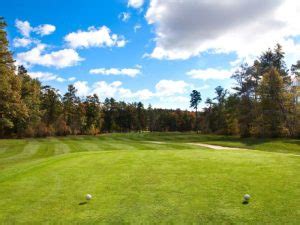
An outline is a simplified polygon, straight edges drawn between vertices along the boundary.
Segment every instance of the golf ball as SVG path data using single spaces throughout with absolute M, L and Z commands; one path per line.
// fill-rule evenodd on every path
M 86 196 L 86 200 L 91 200 L 92 199 L 92 195 L 91 194 L 87 194 Z
M 245 202 L 246 201 L 250 200 L 251 196 L 249 194 L 245 194 L 244 197 Z

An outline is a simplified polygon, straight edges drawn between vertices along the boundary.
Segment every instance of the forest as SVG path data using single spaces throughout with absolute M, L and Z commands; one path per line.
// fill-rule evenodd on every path
M 215 96 L 205 100 L 205 108 L 197 110 L 201 99 L 201 93 L 195 90 L 191 93 L 191 111 L 179 109 L 175 110 L 154 108 L 150 106 L 144 106 L 142 102 L 127 103 L 122 101 L 117 101 L 113 98 L 107 98 L 101 103 L 97 95 L 91 95 L 84 98 L 78 98 L 74 85 L 69 85 L 67 92 L 62 95 L 54 87 L 44 86 L 38 79 L 32 79 L 24 66 L 20 65 L 16 66 L 7 37 L 5 20 L 1 17 L 0 24 L 0 138 L 38 137 L 95 134 L 109 132 L 179 131 L 180 132 L 195 131 L 203 133 L 234 135 L 245 137 L 300 137 L 300 91 L 299 87 L 300 71 L 300 61 L 296 62 L 291 68 L 287 68 L 282 47 L 278 44 L 274 49 L 269 49 L 261 54 L 251 65 L 245 64 L 241 65 L 232 76 L 235 81 L 235 87 L 231 90 L 227 90 L 219 86 L 215 88 Z

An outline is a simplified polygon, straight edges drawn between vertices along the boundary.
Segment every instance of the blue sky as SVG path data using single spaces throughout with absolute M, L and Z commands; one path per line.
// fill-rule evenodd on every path
M 163 108 L 189 108 L 189 94 L 193 88 L 201 92 L 203 100 L 214 95 L 214 88 L 219 85 L 229 89 L 233 82 L 229 77 L 241 62 L 250 62 L 260 53 L 278 42 L 283 45 L 289 65 L 300 58 L 299 28 L 297 24 L 299 20 L 300 4 L 290 0 L 266 0 L 262 7 L 260 1 L 232 0 L 219 1 L 191 0 L 182 1 L 168 0 L 113 0 L 61 1 L 16 0 L 3 2 L 0 14 L 6 18 L 8 35 L 11 46 L 18 64 L 24 64 L 32 77 L 36 77 L 42 80 L 43 84 L 49 84 L 64 93 L 68 85 L 73 83 L 81 96 L 96 93 L 103 100 L 106 96 L 130 102 L 137 101 Z

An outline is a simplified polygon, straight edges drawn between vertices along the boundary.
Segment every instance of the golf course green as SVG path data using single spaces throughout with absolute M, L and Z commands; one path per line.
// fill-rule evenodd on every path
M 131 134 L 106 134 L 98 136 L 75 136 L 55 138 L 0 140 L 0 224 L 281 224 L 300 224 L 300 140 L 290 139 L 262 140 L 210 135 L 171 133 L 133 133 Z M 235 149 L 217 150 L 197 145 L 199 143 L 239 148 Z M 244 194 L 249 194 L 251 198 L 248 204 L 242 204 Z M 85 200 L 86 194 L 92 194 L 90 202 Z

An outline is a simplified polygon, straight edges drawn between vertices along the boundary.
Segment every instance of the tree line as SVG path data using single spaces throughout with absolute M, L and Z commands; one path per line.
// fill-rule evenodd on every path
M 300 60 L 288 70 L 284 58 L 284 53 L 281 46 L 277 44 L 274 49 L 269 49 L 254 61 L 252 65 L 243 64 L 232 76 L 236 83 L 232 94 L 220 86 L 215 89 L 216 96 L 213 99 L 209 98 L 205 101 L 206 106 L 200 114 L 199 119 L 200 130 L 205 133 L 213 133 L 231 135 L 239 135 L 243 137 L 300 137 Z
M 19 137 L 37 137 L 90 134 L 94 135 L 105 132 L 178 131 L 195 131 L 203 133 L 212 133 L 230 135 L 239 135 L 243 137 L 255 136 L 262 137 L 300 137 L 299 85 L 294 82 L 300 78 L 300 61 L 288 71 L 284 59 L 284 54 L 280 45 L 277 45 L 275 49 L 266 51 L 251 65 L 244 64 L 236 71 L 232 77 L 237 82 L 232 93 L 219 86 L 215 90 L 216 96 L 205 101 L 206 107 L 199 111 L 198 106 L 201 101 L 201 93 L 194 89 L 191 95 L 191 107 L 196 111 L 162 109 L 146 107 L 140 102 L 128 103 L 121 101 L 117 101 L 113 98 L 106 98 L 102 103 L 96 94 L 81 98 L 76 95 L 76 88 L 70 84 L 66 93 L 62 96 L 57 89 L 49 86 L 44 86 L 36 79 L 32 79 L 23 65 L 16 68 L 12 53 L 10 51 L 5 29 L 6 25 L 4 19 L 0 17 L 0 138 Z
M 15 67 L 15 62 L 9 48 L 6 31 L 5 32 L 6 24 L 3 18 L 0 18 L 0 138 L 19 137 L 41 137 L 59 135 L 97 134 L 103 132 L 113 132 L 150 131 L 189 131 L 193 129 L 195 119 L 194 113 L 188 111 L 157 109 L 151 107 L 145 108 L 141 102 L 127 103 L 121 101 L 117 101 L 113 98 L 107 98 L 101 103 L 97 95 L 91 95 L 84 98 L 79 98 L 76 94 L 77 91 L 73 85 L 68 85 L 68 91 L 62 96 L 58 90 L 50 86 L 44 86 L 36 79 L 32 79 L 24 66 Z

